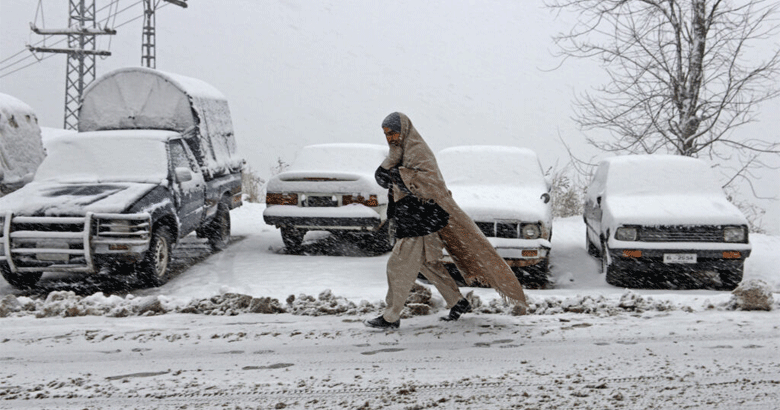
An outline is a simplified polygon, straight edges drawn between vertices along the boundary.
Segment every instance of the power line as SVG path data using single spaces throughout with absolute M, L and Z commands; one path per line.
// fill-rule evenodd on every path
M 0 72 L 7 70 L 14 66 L 22 63 L 32 58 L 37 60 L 20 68 L 4 74 L 0 74 L 0 78 L 2 78 L 18 71 L 22 68 L 28 67 L 47 58 L 39 58 L 32 54 L 28 54 L 28 55 L 18 60 L 1 67 L 0 68 Z M 139 0 L 129 6 L 115 12 L 113 17 L 116 21 L 116 16 L 127 11 L 143 2 L 143 0 Z M 23 53 L 30 51 L 28 47 L 6 58 L 0 62 L 2 64 Z M 116 29 L 144 17 L 141 15 L 130 19 L 113 28 Z M 45 35 L 43 39 L 32 45 L 34 47 L 46 42 L 49 36 Z M 112 17 L 111 13 L 108 16 L 98 21 L 101 23 L 107 23 Z M 63 43 L 67 39 L 62 39 L 52 44 L 54 46 Z M 111 3 L 107 6 L 105 6 L 96 11 L 102 11 L 111 6 Z M 167 6 L 168 2 L 159 7 L 161 8 Z

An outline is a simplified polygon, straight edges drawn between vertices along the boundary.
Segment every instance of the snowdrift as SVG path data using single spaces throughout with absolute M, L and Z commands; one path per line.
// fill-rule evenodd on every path
M 45 156 L 41 133 L 37 117 L 30 106 L 12 96 L 0 93 L 0 168 L 2 172 L 0 179 L 0 191 L 7 193 L 20 187 L 30 181 Z
M 232 122 L 226 98 L 214 87 L 200 80 L 146 68 L 134 67 L 115 70 L 94 81 L 85 91 L 79 114 L 79 132 L 126 129 L 147 129 L 170 130 L 189 135 L 187 141 L 208 177 L 226 174 L 241 168 L 244 160 L 237 156 Z

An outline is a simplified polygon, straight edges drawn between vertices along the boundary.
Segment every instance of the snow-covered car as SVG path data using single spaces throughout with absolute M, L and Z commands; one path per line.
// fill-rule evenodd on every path
M 728 201 L 710 167 L 703 161 L 688 157 L 665 155 L 630 155 L 610 158 L 600 162 L 592 180 L 586 190 L 583 216 L 586 224 L 586 246 L 591 255 L 600 256 L 607 282 L 616 286 L 628 286 L 650 280 L 667 279 L 700 282 L 713 279 L 719 288 L 734 289 L 742 279 L 745 259 L 751 254 L 747 220 L 737 207 Z
M 358 234 L 360 244 L 376 251 L 388 251 L 395 243 L 393 224 L 387 217 L 387 191 L 377 184 L 374 177 L 375 170 L 388 154 L 388 147 L 383 145 L 338 143 L 311 145 L 303 148 L 289 169 L 271 178 L 266 187 L 266 208 L 263 214 L 265 222 L 280 228 L 283 241 L 288 253 L 299 254 L 303 249 L 301 245 L 307 231 L 328 231 L 332 233 L 345 233 Z
M 547 282 L 552 230 L 552 215 L 550 199 L 550 187 L 545 177 L 536 153 L 530 149 L 507 146 L 461 146 L 444 149 L 437 154 L 437 160 L 444 178 L 456 202 L 471 217 L 499 254 L 513 270 L 521 283 L 543 284 Z M 445 255 L 445 263 L 450 271 L 454 273 L 456 269 L 449 255 Z
M 12 96 L 0 93 L 0 195 L 10 193 L 31 181 L 36 170 L 45 156 L 45 151 L 42 141 L 42 135 L 36 114 L 30 106 Z

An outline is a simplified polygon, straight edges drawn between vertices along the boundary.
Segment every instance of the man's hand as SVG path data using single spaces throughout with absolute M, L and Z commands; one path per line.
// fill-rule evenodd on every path
M 375 172 L 375 179 L 378 184 L 382 187 L 386 189 L 391 189 L 393 181 L 391 171 L 379 166 Z

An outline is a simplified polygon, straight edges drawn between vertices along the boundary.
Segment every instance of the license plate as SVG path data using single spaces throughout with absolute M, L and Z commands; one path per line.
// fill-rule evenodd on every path
M 693 253 L 694 254 L 664 254 L 663 262 L 667 263 L 694 264 L 697 263 L 697 254 Z
M 57 262 L 68 262 L 70 256 L 66 253 L 37 253 L 36 256 L 37 259 L 42 261 Z M 37 244 L 37 248 L 42 249 L 68 249 L 69 247 L 68 243 L 64 241 L 39 241 Z

